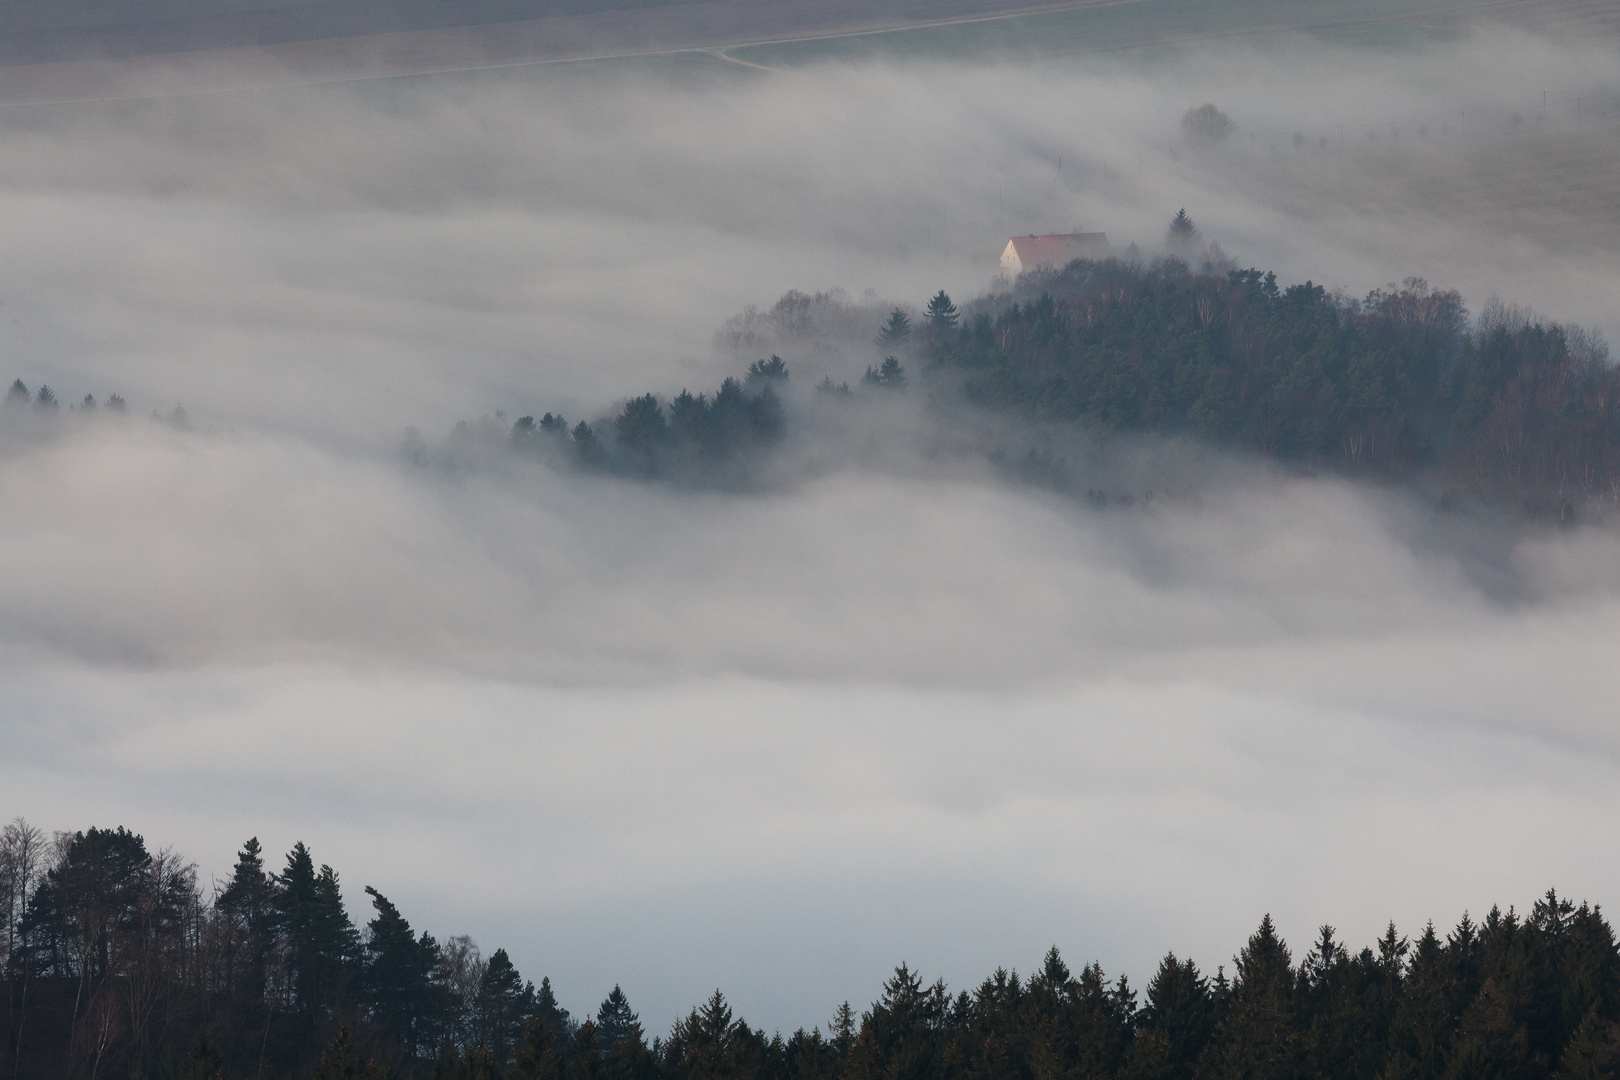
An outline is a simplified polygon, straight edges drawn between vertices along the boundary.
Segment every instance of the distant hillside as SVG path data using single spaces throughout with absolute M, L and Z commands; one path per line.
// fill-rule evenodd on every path
M 1620 378 L 1600 337 L 1492 303 L 1471 326 L 1460 295 L 1416 280 L 1357 299 L 1333 295 L 1311 281 L 1282 288 L 1272 274 L 1253 270 L 1196 273 L 1172 259 L 1147 268 L 1116 262 L 1074 262 L 1061 271 L 1024 276 L 1012 296 L 991 299 L 957 329 L 934 334 L 929 346 L 934 366 L 958 370 L 968 400 L 1039 422 L 1074 423 L 1105 429 L 1186 433 L 1303 465 L 1391 477 L 1423 477 L 1461 491 L 1556 511 L 1620 492 Z

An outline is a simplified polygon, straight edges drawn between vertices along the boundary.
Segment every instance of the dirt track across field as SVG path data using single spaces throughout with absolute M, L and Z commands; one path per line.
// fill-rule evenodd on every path
M 703 52 L 758 68 L 723 51 L 744 46 L 789 43 L 1011 19 L 1040 14 L 1139 4 L 1145 0 L 662 0 L 644 0 L 640 7 L 470 26 L 431 28 L 187 51 L 158 51 L 129 57 L 0 64 L 0 104 L 110 100 L 497 68 L 506 66 Z M 1620 29 L 1620 3 L 1603 0 L 1444 0 L 1396 15 L 1383 14 L 1371 21 L 1406 21 L 1457 27 L 1478 19 L 1502 21 L 1537 31 L 1611 34 Z M 1311 21 L 1277 28 L 1313 29 Z M 1345 24 L 1365 22 L 1346 13 Z
M 1036 0 L 1011 4 L 964 0 L 702 0 L 662 6 L 447 29 L 433 29 L 117 59 L 79 60 L 0 66 L 0 102 L 96 100 L 490 68 L 521 64 L 644 56 L 863 34 L 1132 2 L 1138 0 Z

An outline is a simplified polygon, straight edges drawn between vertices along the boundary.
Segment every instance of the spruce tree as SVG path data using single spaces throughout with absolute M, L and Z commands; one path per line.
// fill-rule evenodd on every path
M 261 846 L 255 836 L 244 843 L 229 882 L 216 901 L 216 906 L 230 915 L 234 923 L 231 945 L 233 952 L 232 989 L 242 993 L 252 1002 L 262 1001 L 266 987 L 266 959 L 274 943 L 276 924 L 273 878 L 265 872 Z
M 959 319 L 957 308 L 942 288 L 930 301 L 925 310 L 925 316 L 930 330 L 937 334 L 956 328 Z
M 1206 1073 L 1214 1080 L 1283 1080 L 1295 1076 L 1299 1066 L 1299 1039 L 1295 1027 L 1294 977 L 1289 950 L 1280 938 L 1268 914 L 1235 960 L 1236 972 L 1226 1013 L 1206 1053 Z
M 892 310 L 888 319 L 877 335 L 876 342 L 883 349 L 899 348 L 911 338 L 912 328 L 908 317 L 901 309 L 897 308 Z
M 1191 961 L 1182 961 L 1170 952 L 1162 961 L 1146 988 L 1145 999 L 1140 1021 L 1142 1030 L 1132 1049 L 1129 1075 L 1149 1080 L 1186 1080 L 1192 1076 L 1195 1066 L 1209 1041 L 1214 1027 L 1214 1013 L 1209 984 Z
M 475 1002 L 476 1028 L 482 1043 L 490 1048 L 496 1059 L 504 1065 L 522 1035 L 524 1027 L 537 1010 L 536 991 L 532 984 L 524 982 L 504 949 L 497 949 L 489 958 Z
M 629 1003 L 620 986 L 616 985 L 600 1006 L 595 1021 L 597 1037 L 605 1051 L 614 1048 L 620 1041 L 628 1036 L 632 1027 L 637 1024 L 638 1017 L 631 1009 Z

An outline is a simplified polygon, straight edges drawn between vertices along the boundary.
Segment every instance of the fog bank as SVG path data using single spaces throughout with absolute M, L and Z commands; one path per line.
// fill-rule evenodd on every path
M 1492 293 L 1616 333 L 1612 159 L 1620 150 L 1613 49 L 1492 30 L 1371 54 L 1303 39 L 1023 65 L 821 61 L 773 74 L 700 58 L 113 104 L 16 108 L 0 112 L 0 338 L 13 375 L 68 402 L 123 393 L 128 416 L 0 410 L 0 786 L 15 811 L 51 829 L 124 823 L 220 872 L 249 834 L 277 853 L 302 839 L 342 872 L 352 912 L 365 883 L 383 889 L 418 927 L 507 947 L 527 977 L 548 974 L 576 1012 L 622 982 L 652 1033 L 719 984 L 751 1022 L 789 1029 L 870 997 L 898 960 L 959 985 L 1001 963 L 1031 967 L 1048 944 L 1141 981 L 1168 947 L 1214 969 L 1268 909 L 1297 944 L 1328 920 L 1351 939 L 1531 898 L 1547 887 L 1612 903 L 1620 878 L 1595 857 L 1616 814 L 1613 642 L 1620 614 L 1620 532 L 1596 522 L 1565 530 L 1446 514 L 1401 490 L 1284 472 L 1180 443 L 1133 446 L 1138 466 L 1197 476 L 1186 496 L 1100 509 L 1008 482 L 979 457 L 929 453 L 910 397 L 886 442 L 857 443 L 767 492 L 694 494 L 510 460 L 417 469 L 397 452 L 407 424 L 439 438 L 459 420 L 557 410 L 592 421 L 630 394 L 710 388 L 752 358 L 715 340 L 724 320 L 794 289 L 842 288 L 874 309 L 987 288 L 1007 234 L 1085 226 L 1152 252 L 1180 206 L 1237 261 L 1358 293 L 1413 274 L 1462 289 L 1476 312 Z M 1201 154 L 1180 141 L 1181 113 L 1207 100 L 1235 118 L 1233 138 Z M 856 379 L 877 350 L 792 356 L 793 380 Z M 1522 111 L 1547 99 L 1607 102 L 1580 116 Z M 1500 120 L 1471 134 L 1442 127 L 1453 108 Z M 152 421 L 182 402 L 190 429 Z M 1549 841 L 1546 819 L 1586 823 Z

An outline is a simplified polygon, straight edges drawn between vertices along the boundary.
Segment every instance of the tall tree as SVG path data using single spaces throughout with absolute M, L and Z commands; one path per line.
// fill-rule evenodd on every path
M 925 310 L 925 316 L 929 329 L 937 335 L 956 328 L 959 316 L 957 309 L 946 292 L 942 289 L 930 300 Z
M 263 999 L 266 988 L 266 962 L 275 940 L 276 919 L 274 880 L 265 870 L 261 846 L 254 836 L 245 842 L 240 852 L 230 880 L 216 900 L 216 907 L 230 918 L 230 936 L 227 942 L 227 975 L 233 991 L 243 993 L 250 1000 L 256 1002 Z
M 629 1035 L 631 1028 L 638 1023 L 638 1015 L 632 1011 L 627 998 L 619 985 L 615 984 L 612 990 L 599 1007 L 595 1021 L 597 1037 L 605 1051 L 610 1050 Z
M 475 1005 L 481 1042 L 490 1049 L 497 1061 L 504 1065 L 521 1037 L 524 1027 L 537 1011 L 536 991 L 532 983 L 525 983 L 504 949 L 497 949 L 490 957 L 480 985 Z
M 408 1059 L 430 1054 L 437 1044 L 437 1028 L 444 1018 L 444 988 L 434 980 L 439 954 L 437 943 L 425 932 L 418 938 L 393 903 L 369 885 L 365 891 L 371 896 L 376 914 L 368 925 L 369 935 L 365 948 L 364 990 L 371 1018 L 384 1033 L 403 1048 Z
M 900 308 L 895 308 L 891 312 L 887 320 L 877 335 L 876 342 L 883 350 L 899 348 L 909 341 L 912 334 L 912 328 L 909 317 Z
M 1277 934 L 1268 913 L 1235 960 L 1237 975 L 1233 982 L 1230 1003 L 1206 1054 L 1208 1075 L 1215 1080 L 1285 1080 L 1297 1075 L 1299 1064 L 1299 1040 L 1295 1025 L 1294 979 L 1289 950 Z

